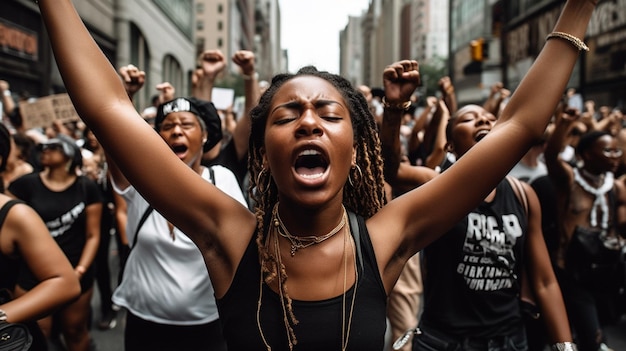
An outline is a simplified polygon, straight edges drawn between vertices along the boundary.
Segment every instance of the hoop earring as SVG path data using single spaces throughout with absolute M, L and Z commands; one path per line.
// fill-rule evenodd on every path
M 358 171 L 359 175 L 358 179 L 355 180 L 361 179 L 363 178 L 363 174 L 358 164 L 356 164 L 353 168 L 352 166 L 352 170 L 356 169 Z M 352 172 L 351 172 L 348 178 L 348 181 L 352 188 L 355 188 L 354 184 L 352 180 Z
M 265 195 L 267 192 L 271 184 L 271 176 L 269 176 L 269 172 L 267 172 L 265 168 L 262 168 L 258 175 L 256 179 L 256 186 L 257 190 L 260 194 Z M 261 178 L 266 172 L 268 175 L 268 180 L 266 185 L 262 187 L 261 184 Z

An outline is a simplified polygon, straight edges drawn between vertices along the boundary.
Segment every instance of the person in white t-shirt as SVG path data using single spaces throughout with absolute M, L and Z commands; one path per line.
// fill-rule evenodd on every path
M 193 242 L 157 212 L 152 210 L 150 205 L 119 171 L 116 166 L 111 166 L 114 190 L 122 195 L 127 202 L 128 220 L 126 229 L 131 250 L 126 262 L 121 282 L 113 295 L 113 302 L 127 310 L 125 337 L 125 351 L 153 349 L 216 350 L 227 350 L 222 335 L 212 284 L 206 273 L 204 258 Z M 246 203 L 235 176 L 230 170 L 221 166 L 204 167 L 200 165 L 203 152 L 214 146 L 222 137 L 221 122 L 216 110 L 211 102 L 190 98 L 178 98 L 159 105 L 155 121 L 155 128 L 174 153 L 193 170 L 244 205 Z M 176 335 L 176 338 L 155 338 L 155 335 Z M 176 196 L 174 185 L 172 196 Z

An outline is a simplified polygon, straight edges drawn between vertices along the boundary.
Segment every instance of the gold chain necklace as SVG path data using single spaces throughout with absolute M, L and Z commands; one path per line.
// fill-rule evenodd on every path
M 291 234 L 285 226 L 278 211 L 278 204 L 277 202 L 272 211 L 273 223 L 276 228 L 278 228 L 278 233 L 283 237 L 289 240 L 291 244 L 290 254 L 293 257 L 298 249 L 303 249 L 313 245 L 318 244 L 332 237 L 344 227 L 347 221 L 347 216 L 345 208 L 342 204 L 343 215 L 341 220 L 336 227 L 326 234 L 321 236 L 299 236 Z
M 353 254 L 355 266 L 355 280 L 353 294 L 347 323 L 346 327 L 346 311 L 345 307 L 346 303 L 347 285 L 347 266 L 348 256 L 346 252 L 346 242 L 348 238 L 349 227 L 344 230 L 344 276 L 342 300 L 342 332 L 341 351 L 347 350 L 351 328 L 353 313 L 356 297 L 359 279 L 358 267 L 356 249 L 352 239 L 350 242 Z M 289 350 L 293 351 L 293 347 L 297 342 L 293 330 L 289 328 L 289 322 L 286 311 L 285 300 L 282 287 L 282 280 L 279 276 L 279 284 L 278 288 L 283 312 L 283 318 L 287 334 Z M 265 337 L 260 322 L 260 315 L 263 291 L 263 269 L 260 270 L 259 296 L 257 304 L 256 319 L 259 332 L 267 351 L 271 351 L 272 349 Z M 275 232 L 280 232 L 276 226 L 274 231 L 270 231 L 270 233 L 274 232 L 274 241 L 277 269 L 281 270 L 282 262 L 278 238 Z M 346 214 L 344 207 L 344 221 Z M 269 237 L 268 242 L 272 239 Z

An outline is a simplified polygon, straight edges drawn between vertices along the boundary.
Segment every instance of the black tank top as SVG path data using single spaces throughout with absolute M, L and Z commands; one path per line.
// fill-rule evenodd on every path
M 518 199 L 509 181 L 505 179 L 496 187 L 496 196 L 492 202 L 483 202 L 458 223 L 446 234 L 423 250 L 425 274 L 424 279 L 424 309 L 420 321 L 422 326 L 432 329 L 437 329 L 454 336 L 483 338 L 507 335 L 521 327 L 521 316 L 519 306 L 519 285 L 516 277 L 519 277 L 527 226 L 525 209 Z
M 4 293 L 8 291 L 13 291 L 17 279 L 17 275 L 19 267 L 19 259 L 9 257 L 0 252 L 0 304 L 7 302 L 10 297 Z M 17 204 L 24 204 L 24 202 L 20 200 L 9 200 L 0 210 L 0 232 L 10 209 Z
M 370 239 L 363 218 L 358 217 L 358 226 L 351 224 L 351 231 L 360 252 L 359 277 L 347 350 L 372 350 L 379 351 L 383 349 L 386 324 L 386 293 L 378 269 Z M 257 324 L 257 312 L 261 274 L 257 246 L 253 237 L 240 263 L 230 288 L 224 297 L 216 301 L 229 351 L 267 351 Z M 342 334 L 342 295 L 323 301 L 300 301 L 294 300 L 292 304 L 294 313 L 299 322 L 294 328 L 298 343 L 293 350 L 341 350 Z M 263 335 L 273 351 L 282 350 L 289 350 L 281 303 L 279 295 L 263 284 L 260 319 Z M 346 294 L 346 306 L 345 317 L 349 316 L 354 286 Z M 353 224 L 357 216 L 350 214 Z M 355 229 L 360 231 L 357 236 Z

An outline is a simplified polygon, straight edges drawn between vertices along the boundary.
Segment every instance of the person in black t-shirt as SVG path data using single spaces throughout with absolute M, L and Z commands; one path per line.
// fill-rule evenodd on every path
M 278 74 L 251 112 L 248 167 L 256 205 L 253 213 L 189 169 L 137 113 L 117 75 L 84 26 L 69 0 L 38 0 L 59 69 L 77 110 L 125 175 L 150 204 L 195 243 L 202 254 L 212 282 L 229 351 L 246 350 L 381 350 L 384 344 L 387 296 L 409 258 L 446 232 L 494 188 L 544 130 L 584 45 L 572 38 L 583 37 L 595 5 L 590 0 L 568 0 L 555 27 L 554 39 L 548 41 L 511 99 L 490 135 L 434 180 L 386 203 L 378 130 L 363 95 L 346 78 L 308 66 L 293 74 Z M 401 60 L 386 67 L 383 73 L 385 115 L 401 115 L 421 80 L 416 60 Z M 326 54 L 323 48 L 314 47 L 310 50 Z

